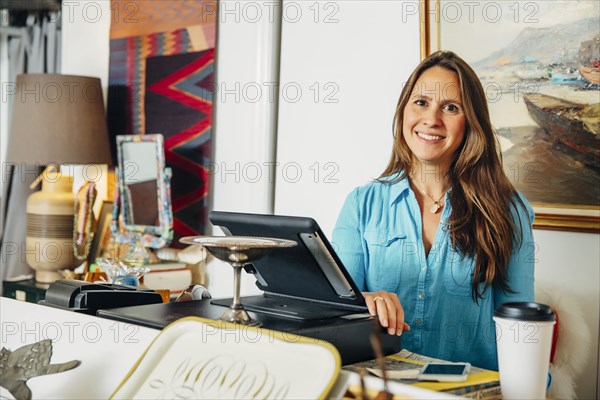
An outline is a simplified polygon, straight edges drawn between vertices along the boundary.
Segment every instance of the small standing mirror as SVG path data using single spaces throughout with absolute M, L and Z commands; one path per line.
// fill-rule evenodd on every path
M 114 202 L 113 219 L 113 231 L 118 243 L 130 243 L 136 240 L 141 240 L 142 246 L 150 248 L 160 248 L 169 245 L 173 237 L 170 187 L 171 169 L 165 167 L 163 136 L 159 134 L 149 134 L 145 135 L 117 135 L 117 144 L 118 168 L 117 170 L 118 192 Z

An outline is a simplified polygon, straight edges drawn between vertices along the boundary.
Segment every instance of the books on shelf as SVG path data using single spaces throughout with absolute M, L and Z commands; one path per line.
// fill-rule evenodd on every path
M 404 349 L 397 353 L 386 357 L 385 360 L 389 380 L 400 382 L 427 389 L 461 396 L 461 397 L 490 400 L 501 399 L 499 376 L 498 371 L 492 371 L 472 366 L 471 371 L 467 380 L 463 382 L 425 382 L 416 380 L 416 371 L 420 369 L 423 365 L 429 362 L 448 362 L 446 361 L 428 357 Z M 376 359 L 362 362 L 342 367 L 350 371 L 358 372 L 364 368 L 371 374 L 382 377 L 381 369 Z
M 187 264 L 183 262 L 171 261 L 162 261 L 160 262 L 147 264 L 143 266 L 150 268 L 152 272 L 158 271 L 171 270 L 178 270 L 182 269 L 187 268 Z
M 187 267 L 185 263 L 177 262 L 163 262 L 159 263 L 144 265 L 151 270 L 143 276 L 143 284 L 150 289 L 157 290 L 169 290 L 172 294 L 182 292 L 192 284 L 192 271 Z

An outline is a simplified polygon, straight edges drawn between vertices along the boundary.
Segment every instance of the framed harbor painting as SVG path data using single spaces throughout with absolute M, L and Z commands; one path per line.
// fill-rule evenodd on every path
M 600 2 L 595 0 L 541 1 L 508 0 L 502 1 L 481 0 L 476 2 L 470 1 L 421 0 L 421 56 L 440 49 L 455 51 L 474 68 L 484 86 L 493 124 L 502 149 L 505 172 L 518 190 L 522 192 L 537 212 L 534 228 L 588 232 L 600 232 L 600 31 Z

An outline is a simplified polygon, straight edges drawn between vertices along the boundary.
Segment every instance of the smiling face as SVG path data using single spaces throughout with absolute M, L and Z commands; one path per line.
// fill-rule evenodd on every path
M 466 122 L 461 95 L 459 79 L 456 73 L 438 66 L 434 66 L 424 71 L 415 84 L 403 113 L 402 134 L 411 151 L 414 163 L 427 164 L 427 169 L 439 168 L 442 173 L 448 170 L 464 140 Z

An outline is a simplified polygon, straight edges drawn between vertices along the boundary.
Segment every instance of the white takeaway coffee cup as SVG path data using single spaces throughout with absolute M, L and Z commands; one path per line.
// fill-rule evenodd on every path
M 503 400 L 524 399 L 545 399 L 548 380 L 548 374 L 554 326 L 556 321 L 555 315 L 550 307 L 546 305 L 532 302 L 512 302 L 502 304 L 495 312 L 493 317 L 496 327 L 497 352 L 502 396 Z

